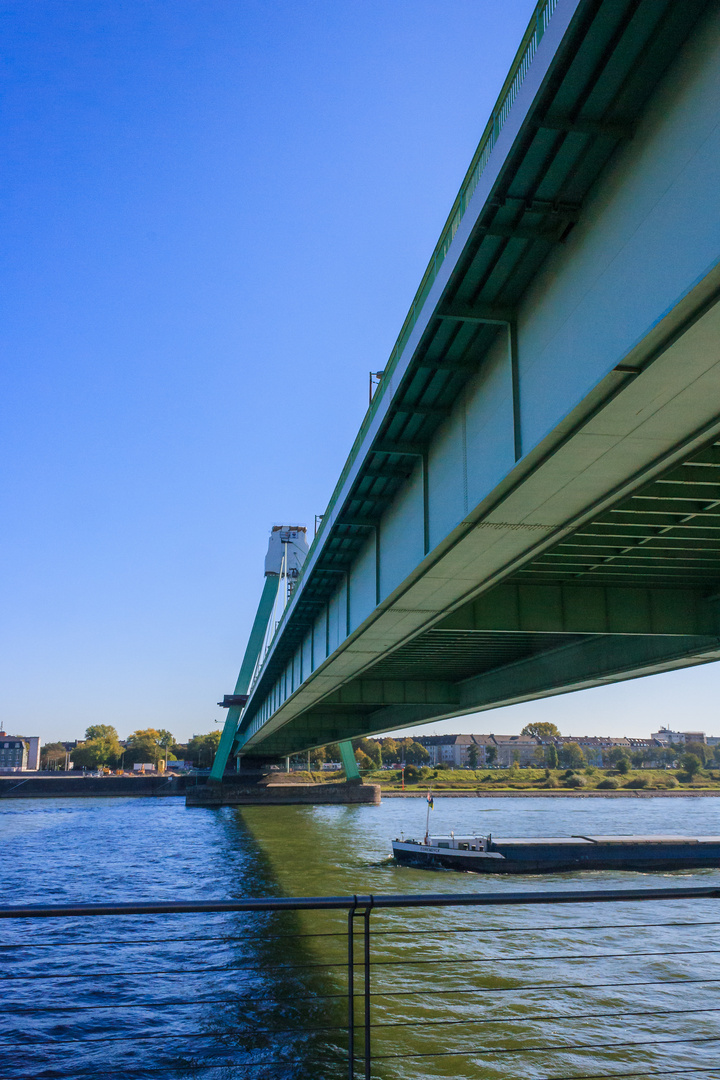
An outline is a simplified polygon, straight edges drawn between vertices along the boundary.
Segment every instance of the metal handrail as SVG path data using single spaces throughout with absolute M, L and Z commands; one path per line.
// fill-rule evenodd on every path
M 278 898 L 255 898 L 225 901 L 194 901 L 99 904 L 68 904 L 0 906 L 0 918 L 41 918 L 86 916 L 276 911 L 321 910 L 342 910 L 437 907 L 474 907 L 616 902 L 685 899 L 720 899 L 720 885 L 663 888 L 523 891 L 462 894 L 375 894 L 330 897 Z
M 322 968 L 347 970 L 346 988 L 334 993 L 314 993 L 313 1000 L 334 1009 L 346 1001 L 346 1021 L 338 1024 L 330 1012 L 309 1024 L 253 1026 L 253 1035 L 273 1036 L 314 1033 L 334 1037 L 324 1044 L 323 1052 L 343 1053 L 334 1063 L 339 1068 L 346 1064 L 348 1080 L 371 1080 L 373 1064 L 397 1060 L 409 1061 L 430 1058 L 463 1058 L 489 1055 L 581 1051 L 597 1048 L 598 1043 L 580 1041 L 516 1046 L 451 1048 L 434 1045 L 410 1052 L 387 1053 L 382 1044 L 389 1030 L 413 1025 L 405 1019 L 388 1023 L 374 1011 L 384 1001 L 431 995 L 454 999 L 469 995 L 488 995 L 520 990 L 563 991 L 575 989 L 660 986 L 686 988 L 690 983 L 706 986 L 720 982 L 703 972 L 703 979 L 666 977 L 627 981 L 557 982 L 515 982 L 513 986 L 455 985 L 431 988 L 387 985 L 387 970 L 400 966 L 432 964 L 456 964 L 456 959 L 397 956 L 375 960 L 371 955 L 372 915 L 378 911 L 417 908 L 502 908 L 512 906 L 720 899 L 720 885 L 554 890 L 528 888 L 504 892 L 401 894 L 358 894 L 347 896 L 258 898 L 192 901 L 15 905 L 0 907 L 0 919 L 84 918 L 98 916 L 145 916 L 150 915 L 301 911 L 341 911 L 347 914 L 347 956 L 343 963 L 325 959 L 322 963 L 279 964 L 285 980 L 289 971 Z M 188 974 L 187 965 L 175 965 L 167 970 L 122 970 L 67 970 L 65 958 L 57 969 L 47 967 L 44 956 L 42 966 L 3 976 L 15 985 L 25 982 L 37 986 L 36 980 L 80 980 L 172 976 L 183 980 L 183 990 Z M 117 1003 L 103 995 L 97 1002 L 77 1004 L 75 994 L 70 1003 L 37 1001 L 38 990 L 33 990 L 30 1002 L 6 1003 L 7 1014 L 27 1015 L 82 1010 L 116 1009 Z M 692 1032 L 679 1038 L 652 1039 L 627 1039 L 607 1045 L 625 1049 L 651 1046 L 670 1047 L 720 1042 L 720 1035 Z M 193 1063 L 193 1068 L 201 1070 L 225 1067 L 236 1069 L 285 1069 L 289 1064 L 307 1067 L 310 1061 L 289 1061 L 281 1055 L 277 1060 L 205 1060 Z M 123 1043 L 126 1035 L 103 1032 L 95 1038 L 79 1037 L 75 1031 L 55 1033 L 46 1046 L 51 1047 Z M 555 960 L 600 960 L 627 955 L 621 952 L 537 955 L 525 951 L 517 959 L 524 964 Z M 158 1001 L 122 1001 L 123 1008 L 173 1008 L 179 1005 L 210 1004 L 214 1000 L 201 997 L 185 999 L 187 995 Z M 720 1006 L 684 1002 L 685 1008 L 627 1012 L 627 1016 L 685 1015 L 720 1012 Z M 507 1022 L 507 1018 L 489 1020 L 485 1014 L 433 1020 L 437 1026 L 497 1023 Z M 253 965 L 238 964 L 236 957 L 231 967 L 193 968 L 193 974 L 206 980 L 206 971 L 231 972 L 235 981 L 240 971 L 255 970 Z M 34 942 L 35 935 L 27 935 L 27 923 L 18 927 L 25 947 L 68 945 L 72 942 Z M 183 1039 L 217 1039 L 217 1032 L 197 1028 L 179 1033 Z M 575 1080 L 594 1080 L 636 1075 L 634 1073 L 579 1073 Z M 135 1038 L 146 1042 L 165 1038 L 165 1033 L 155 1030 L 135 1033 Z M 126 941 L 114 939 L 104 944 L 121 945 L 155 944 L 154 939 Z M 231 1000 L 241 1002 L 252 1001 L 254 988 L 238 995 L 236 985 Z M 167 1075 L 169 1066 L 147 1068 L 143 1065 L 142 1075 Z M 23 1040 L 23 1049 L 46 1045 L 43 1036 Z M 641 952 L 635 942 L 633 956 L 661 957 L 669 954 L 663 951 Z M 466 960 L 472 964 L 494 964 L 500 957 L 494 955 Z M 697 926 L 710 924 L 696 921 L 652 925 L 685 926 L 697 931 Z M 590 1011 L 584 1018 L 596 1021 L 616 1013 Z M 235 1025 L 224 1034 L 245 1036 L 245 1027 Z M 379 934 L 404 935 L 409 931 L 394 927 Z M 706 1073 L 710 1071 L 700 1064 L 682 1073 Z M 309 937 L 342 937 L 342 933 L 319 933 Z M 670 1075 L 673 1069 L 653 1072 L 646 1075 Z M 545 1015 L 529 1018 L 543 1022 L 554 1017 Z M 91 1076 L 95 1073 L 73 1071 L 72 1076 Z M 470 928 L 451 927 L 450 932 L 467 932 Z M 570 924 L 549 929 L 571 929 Z M 134 1077 L 137 1071 L 134 1065 L 129 1069 Z M 219 940 L 217 935 L 200 940 Z M 230 1000 L 225 994 L 217 1002 Z M 609 929 L 601 924 L 592 929 Z M 81 945 L 103 944 L 86 941 Z M 335 1036 L 343 1035 L 340 1045 Z M 12 1044 L 3 1043 L 1 1050 Z

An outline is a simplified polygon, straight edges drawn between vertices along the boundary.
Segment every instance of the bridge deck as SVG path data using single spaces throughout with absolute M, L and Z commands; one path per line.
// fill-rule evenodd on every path
M 240 722 L 235 748 L 245 753 L 291 753 L 318 744 L 720 657 L 720 625 L 715 597 L 720 579 L 720 291 L 718 214 L 720 19 L 715 5 L 704 0 L 553 0 L 539 4 L 345 467 Z

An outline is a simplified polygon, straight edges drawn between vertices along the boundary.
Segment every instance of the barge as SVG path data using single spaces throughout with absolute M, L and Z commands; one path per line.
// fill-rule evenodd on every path
M 720 836 L 704 836 L 576 835 L 567 837 L 533 838 L 496 838 L 489 836 L 456 836 L 452 833 L 448 836 L 425 836 L 424 840 L 397 839 L 392 842 L 393 855 L 399 863 L 430 869 L 450 869 L 480 873 L 506 874 L 563 872 L 577 870 L 664 871 L 720 867 Z

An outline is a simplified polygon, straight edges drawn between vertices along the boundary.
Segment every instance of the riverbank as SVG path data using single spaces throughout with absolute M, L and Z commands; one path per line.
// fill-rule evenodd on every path
M 596 798 L 601 799 L 626 798 L 677 798 L 716 797 L 720 796 L 720 789 L 707 789 L 694 788 L 684 789 L 661 790 L 657 789 L 581 790 L 560 789 L 538 790 L 527 789 L 521 790 L 487 790 L 469 791 L 432 789 L 433 799 L 444 798 L 477 798 L 481 799 L 512 798 L 562 798 L 581 799 Z M 427 790 L 400 791 L 396 790 L 382 790 L 382 798 L 427 798 Z
M 266 773 L 258 772 L 227 776 L 222 784 L 208 784 L 206 775 L 172 776 L 165 774 L 129 776 L 98 776 L 65 774 L 44 776 L 15 774 L 0 777 L 0 800 L 146 797 L 157 798 L 186 796 L 187 806 L 215 806 L 373 803 L 380 804 L 380 785 L 351 783 L 336 778 L 330 783 L 293 782 L 293 775 L 277 772 Z
M 186 788 L 186 776 L 169 776 L 165 774 L 130 776 L 97 776 L 64 774 L 53 776 L 42 776 L 13 774 L 0 777 L 0 799 L 23 799 L 111 797 L 127 796 L 163 797 L 184 795 Z
M 638 786 L 638 773 L 618 779 L 616 788 L 598 786 L 608 774 L 602 773 L 582 778 L 583 786 L 570 786 L 561 778 L 546 788 L 544 776 L 522 784 L 491 773 L 491 781 L 468 777 L 467 771 L 458 771 L 454 784 L 443 769 L 442 779 L 431 774 L 403 790 L 398 780 L 389 781 L 379 772 L 365 776 L 364 783 L 348 793 L 348 785 L 335 774 L 263 772 L 226 775 L 221 791 L 206 788 L 206 775 L 173 776 L 165 774 L 126 776 L 99 776 L 65 774 L 43 775 L 14 774 L 0 777 L 0 800 L 29 798 L 154 797 L 188 796 L 188 805 L 231 805 L 313 803 L 377 802 L 382 798 L 426 798 L 430 788 L 435 798 L 485 799 L 490 798 L 650 798 L 720 796 L 720 782 L 701 787 L 704 777 L 693 782 L 668 786 L 669 774 L 647 775 L 641 778 L 646 786 Z
M 465 768 L 454 769 L 425 767 L 412 773 L 409 768 L 403 783 L 399 769 L 380 769 L 363 773 L 363 783 L 379 784 L 383 797 L 416 796 L 425 797 L 430 788 L 436 796 L 479 797 L 512 796 L 531 797 L 568 796 L 621 797 L 625 795 L 720 795 L 720 771 L 716 768 L 701 769 L 692 778 L 683 769 L 643 768 L 629 769 L 625 774 L 614 768 L 587 767 L 576 770 L 535 768 L 481 769 L 473 770 Z M 296 783 L 328 783 L 328 774 L 303 771 L 294 774 Z

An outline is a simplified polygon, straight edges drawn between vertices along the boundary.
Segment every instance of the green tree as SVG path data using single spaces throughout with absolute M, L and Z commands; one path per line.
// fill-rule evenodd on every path
M 366 771 L 370 771 L 376 768 L 375 762 L 361 749 L 357 749 L 355 752 L 355 758 L 359 769 Z
M 426 749 L 420 744 L 409 737 L 407 737 L 397 741 L 399 759 L 409 764 L 421 765 L 426 763 L 430 760 L 430 756 Z
M 685 772 L 692 778 L 699 772 L 702 766 L 702 763 L 699 757 L 695 754 L 687 752 L 681 756 L 680 763 Z
M 174 758 L 174 755 L 171 751 L 175 741 L 174 737 L 167 729 L 160 729 L 158 733 L 158 737 L 157 741 L 159 746 L 165 751 L 165 759 L 166 765 L 168 760 Z
M 475 744 L 471 744 L 468 750 L 468 761 L 470 768 L 474 770 L 477 769 L 478 761 L 478 749 Z
M 320 767 L 326 760 L 326 747 L 318 747 L 310 751 L 310 764 L 316 769 Z
M 382 758 L 385 763 L 393 763 L 399 761 L 399 751 L 397 741 L 393 738 L 389 737 L 381 740 Z
M 124 764 L 129 765 L 136 763 L 156 763 L 165 757 L 165 751 L 159 744 L 160 733 L 157 729 L 149 728 L 136 730 L 128 737 L 124 757 Z
M 574 742 L 569 742 L 561 746 L 559 753 L 559 759 L 561 764 L 568 769 L 576 769 L 583 768 L 586 764 L 586 759 L 584 753 L 579 745 Z
M 625 755 L 619 755 L 615 761 L 615 766 L 621 775 L 626 775 L 630 769 L 630 761 Z
M 85 733 L 85 740 L 104 739 L 119 741 L 117 732 L 114 726 L 102 724 L 88 726 Z
M 210 768 L 214 759 L 220 741 L 221 731 L 217 729 L 206 734 L 200 735 L 195 735 L 188 743 L 188 752 L 192 760 L 198 768 Z
M 405 752 L 405 758 L 406 762 L 418 765 L 423 765 L 430 761 L 430 755 L 423 745 L 413 740 L 408 740 L 410 745 Z
M 556 746 L 552 743 L 547 747 L 546 760 L 548 768 L 553 769 L 558 769 L 558 754 Z
M 545 740 L 555 738 L 560 736 L 560 732 L 556 725 L 550 722 L 533 722 L 525 725 L 520 734 L 524 736 L 533 736 Z
M 497 747 L 493 745 L 486 746 L 486 760 L 489 765 L 493 765 L 497 757 Z
M 110 725 L 99 724 L 89 726 L 86 730 L 84 742 L 71 752 L 70 756 L 75 766 L 85 768 L 97 768 L 101 766 L 108 766 L 115 767 L 119 762 L 122 753 L 122 749 L 116 729 Z
M 373 762 L 373 767 L 377 769 L 381 768 L 382 760 L 381 744 L 378 740 L 366 738 L 357 740 L 353 740 L 353 746 L 356 751 L 359 750 L 369 758 Z
M 66 750 L 63 744 L 59 742 L 45 744 L 41 749 L 41 768 L 48 770 L 56 770 L 64 767 L 66 755 Z
M 714 758 L 714 752 L 713 748 L 704 744 L 696 742 L 692 742 L 685 746 L 685 752 L 697 756 L 705 768 Z
M 95 738 L 84 741 L 70 753 L 70 758 L 76 767 L 96 769 L 101 766 L 113 766 L 117 765 L 122 749 L 117 739 Z

